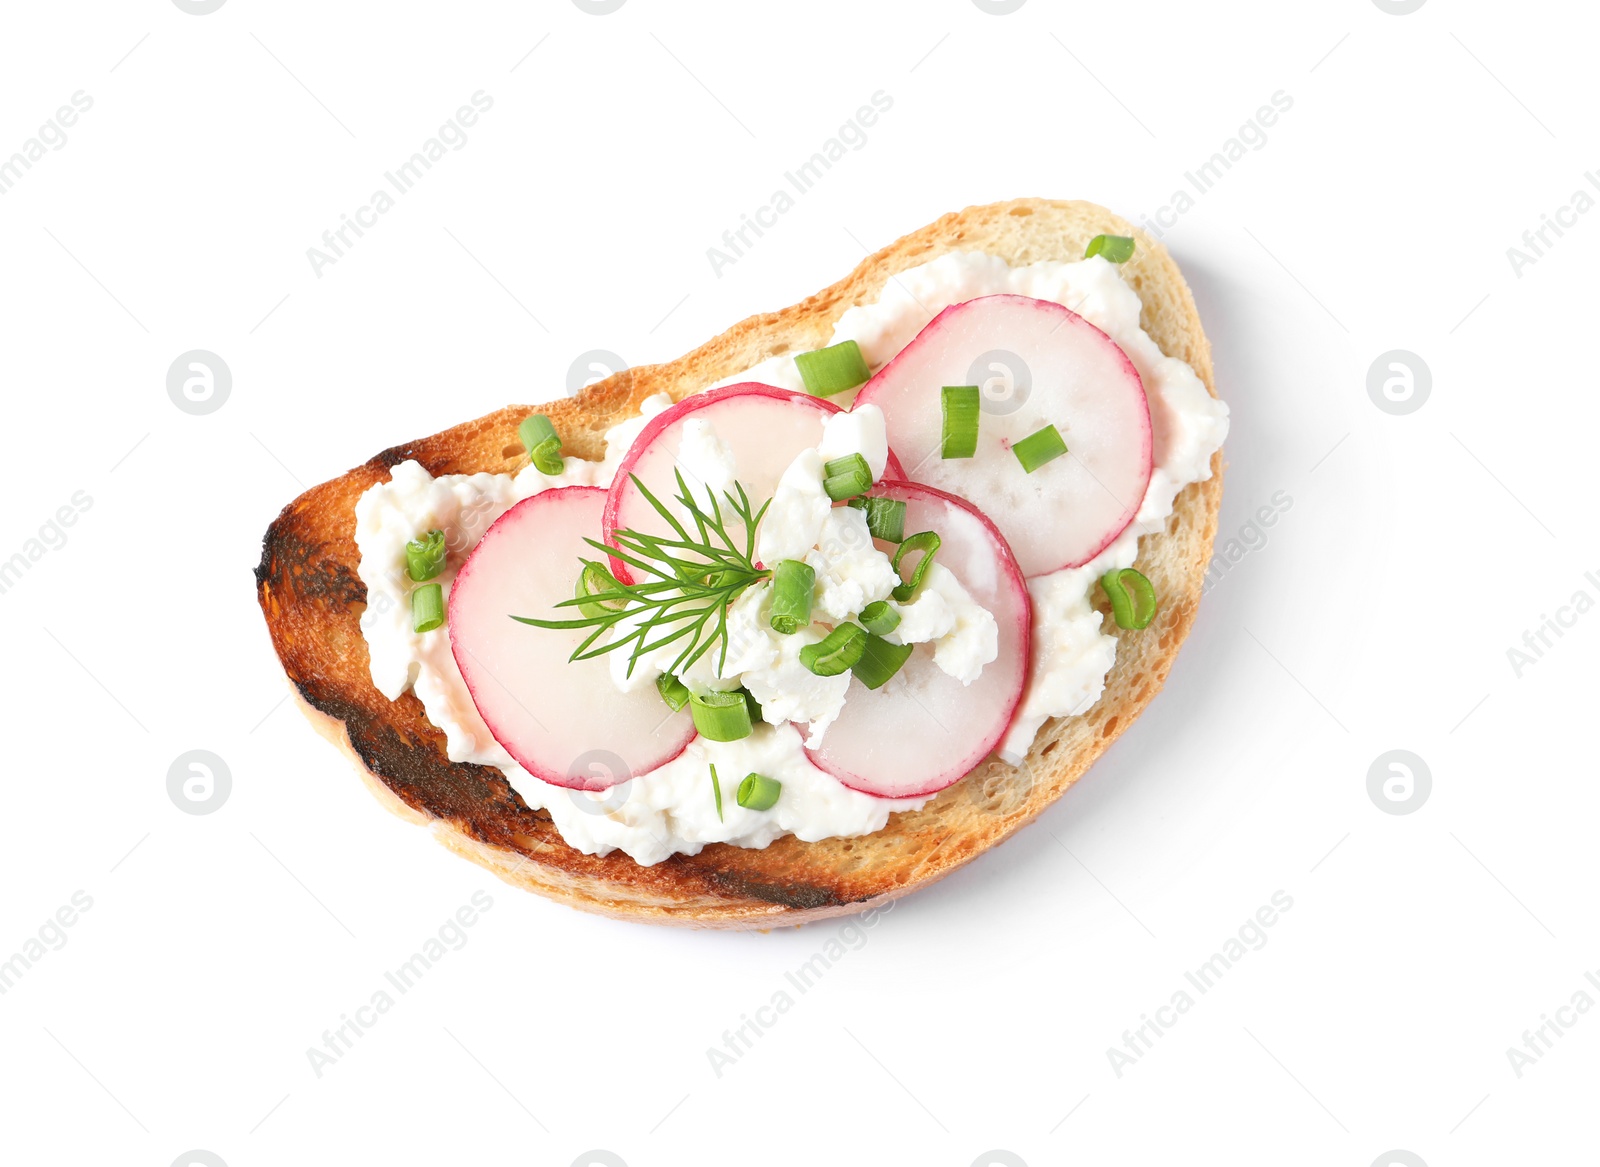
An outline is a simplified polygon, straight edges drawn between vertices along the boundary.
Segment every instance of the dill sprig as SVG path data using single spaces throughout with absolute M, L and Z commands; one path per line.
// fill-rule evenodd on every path
M 746 530 L 742 546 L 729 534 L 721 505 L 708 490 L 709 513 L 686 484 L 681 472 L 675 472 L 678 489 L 677 499 L 692 520 L 693 532 L 634 475 L 630 476 L 640 493 L 670 526 L 676 538 L 627 529 L 613 532 L 614 545 L 586 538 L 584 542 L 644 573 L 638 583 L 621 583 L 603 562 L 579 558 L 583 570 L 592 570 L 604 586 L 555 605 L 559 608 L 599 604 L 605 611 L 573 620 L 549 620 L 512 616 L 521 623 L 548 629 L 593 629 L 568 659 L 573 661 L 594 658 L 632 643 L 627 673 L 630 677 L 640 657 L 687 637 L 687 643 L 667 671 L 679 676 L 721 641 L 718 673 L 726 663 L 728 609 L 747 587 L 770 577 L 771 572 L 755 566 L 756 530 L 771 500 L 755 511 L 741 483 L 724 495 L 732 512 Z M 622 620 L 636 621 L 646 616 L 625 635 L 596 647 L 596 642 Z

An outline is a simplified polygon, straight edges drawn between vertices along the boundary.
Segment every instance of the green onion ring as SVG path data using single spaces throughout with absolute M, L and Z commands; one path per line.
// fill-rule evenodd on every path
M 561 474 L 565 466 L 560 454 L 561 441 L 550 419 L 542 414 L 531 414 L 519 426 L 519 436 L 528 452 L 533 464 L 541 473 L 552 476 Z
M 412 611 L 414 632 L 425 633 L 438 628 L 445 623 L 445 614 L 441 585 L 437 583 L 429 583 L 416 588 L 412 593 Z
M 980 418 L 980 391 L 978 386 L 944 386 L 941 390 L 941 412 L 942 416 L 941 447 L 941 459 L 960 459 L 973 457 L 976 453 Z
M 1153 586 L 1143 574 L 1132 568 L 1114 569 L 1102 576 L 1100 582 L 1111 604 L 1113 617 L 1121 629 L 1138 630 L 1146 628 L 1155 616 L 1159 605 Z
M 808 625 L 811 619 L 815 578 L 815 569 L 803 561 L 788 559 L 778 563 L 774 569 L 771 610 L 769 620 L 771 627 L 781 635 L 789 635 Z
M 689 703 L 691 696 L 689 689 L 675 676 L 669 673 L 662 673 L 656 680 L 657 689 L 663 700 L 674 713 L 680 711 Z
M 863 628 L 850 622 L 844 622 L 835 627 L 822 641 L 802 647 L 799 654 L 800 663 L 813 674 L 825 677 L 843 674 L 856 664 L 864 650 L 867 634 Z
M 435 529 L 406 544 L 405 552 L 408 574 L 413 581 L 422 582 L 430 579 L 439 574 L 445 563 L 447 551 L 444 534 L 441 530 Z
M 904 582 L 894 588 L 891 594 L 895 600 L 903 603 L 912 599 L 918 590 L 941 545 L 940 535 L 930 530 L 911 535 L 899 545 L 892 559 L 892 567 Z M 902 560 L 907 552 L 925 552 L 908 580 L 901 571 Z
M 831 499 L 837 502 L 865 493 L 872 486 L 872 474 L 865 457 L 859 453 L 853 453 L 844 457 L 827 462 L 823 468 L 825 490 Z
M 848 504 L 851 508 L 863 510 L 866 515 L 869 532 L 873 538 L 897 544 L 904 538 L 904 527 L 907 505 L 903 500 L 875 496 L 852 498 Z
M 742 780 L 737 790 L 736 801 L 739 806 L 748 809 L 762 811 L 770 809 L 777 801 L 781 792 L 782 783 L 753 771 Z
M 913 644 L 893 645 L 875 634 L 866 636 L 863 653 L 852 669 L 854 674 L 868 689 L 875 690 L 881 687 L 899 671 L 914 650 Z
M 870 633 L 880 636 L 886 636 L 898 627 L 902 618 L 900 612 L 885 601 L 880 600 L 869 604 L 860 611 L 858 618 L 859 623 Z
M 597 595 L 621 591 L 621 585 L 613 578 L 608 570 L 597 562 L 583 561 L 584 565 L 577 578 L 574 598 L 581 601 Z M 625 599 L 615 598 L 577 604 L 578 608 L 583 616 L 592 618 L 622 609 L 626 604 Z
M 1013 451 L 1026 472 L 1030 474 L 1049 462 L 1067 453 L 1068 447 L 1054 424 L 1049 424 L 1013 445 Z
M 696 731 L 709 740 L 723 742 L 743 739 L 751 734 L 752 728 L 749 706 L 742 690 L 720 691 L 713 690 L 703 694 L 691 693 L 689 704 Z
M 870 373 L 856 341 L 850 340 L 825 348 L 797 355 L 795 361 L 807 392 L 814 396 L 827 397 L 856 387 L 870 379 Z
M 1110 262 L 1119 264 L 1125 262 L 1133 256 L 1135 249 L 1135 240 L 1131 237 L 1100 234 L 1094 237 L 1087 246 L 1084 258 L 1090 258 L 1099 255 Z

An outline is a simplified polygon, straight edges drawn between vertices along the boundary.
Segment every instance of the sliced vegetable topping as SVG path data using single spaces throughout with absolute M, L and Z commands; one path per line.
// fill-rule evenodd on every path
M 669 673 L 663 673 L 656 679 L 656 686 L 663 700 L 673 712 L 681 711 L 690 701 L 690 690 L 676 677 Z
M 1158 602 L 1153 586 L 1145 576 L 1133 568 L 1108 571 L 1100 582 L 1111 604 L 1114 619 L 1120 628 L 1134 630 L 1145 629 L 1150 623 L 1158 610 Z
M 777 801 L 781 792 L 782 783 L 753 771 L 742 780 L 737 790 L 736 799 L 738 805 L 743 808 L 761 811 L 770 809 Z
M 743 694 L 752 724 L 752 726 L 760 724 L 764 721 L 762 706 L 748 688 L 741 687 L 739 691 Z
M 695 727 L 702 736 L 714 741 L 735 741 L 749 736 L 752 731 L 751 716 L 745 693 L 741 690 L 713 691 L 702 694 L 691 693 L 689 704 Z
M 438 628 L 444 624 L 445 618 L 441 584 L 429 583 L 416 588 L 412 593 L 412 609 L 414 632 L 425 633 Z
M 709 767 L 711 781 L 713 789 L 716 809 L 719 822 L 723 820 L 722 795 L 719 780 L 714 763 Z
M 796 364 L 806 388 L 813 396 L 827 397 L 861 385 L 869 379 L 870 373 L 856 341 L 848 340 L 832 346 L 796 356 Z
M 943 459 L 970 458 L 976 453 L 980 418 L 980 390 L 978 386 L 946 386 L 941 389 L 942 430 L 941 443 L 941 455 Z
M 560 620 L 574 608 L 557 606 L 573 599 L 575 568 L 588 549 L 585 541 L 601 524 L 607 495 L 603 488 L 568 486 L 544 490 L 516 504 L 486 531 L 449 587 L 446 629 L 455 661 L 490 732 L 519 765 L 544 782 L 560 787 L 600 791 L 650 772 L 679 755 L 696 734 L 687 704 L 677 713 L 663 708 L 662 695 L 650 685 L 619 693 L 607 659 L 568 660 L 588 636 L 589 628 L 537 632 L 507 620 L 510 612 Z
M 912 599 L 920 587 L 941 545 L 940 535 L 931 531 L 925 531 L 913 535 L 903 541 L 897 549 L 892 560 L 892 567 L 901 577 L 904 582 L 894 588 L 891 594 L 895 600 L 903 603 Z M 924 552 L 918 563 L 908 579 L 901 569 L 902 560 L 908 552 Z
M 1130 524 L 1144 499 L 1152 471 L 1151 401 L 1132 361 L 1106 334 L 1061 305 L 1015 295 L 981 296 L 946 308 L 856 394 L 855 410 L 869 403 L 883 410 L 889 443 L 905 457 L 918 456 L 913 478 L 971 501 L 998 524 L 1027 577 L 1091 562 Z M 941 459 L 941 386 L 979 384 L 981 421 L 974 457 Z M 1053 421 L 1071 444 L 1070 457 L 1058 457 L 1029 475 L 1020 471 L 1014 446 Z M 907 518 L 907 532 L 921 529 L 915 518 Z M 894 495 L 880 482 L 873 495 Z
M 431 579 L 442 570 L 446 557 L 445 537 L 441 530 L 434 529 L 415 540 L 408 542 L 405 549 L 408 574 L 412 580 L 420 582 Z
M 511 616 L 519 622 L 546 629 L 590 629 L 569 660 L 585 660 L 631 644 L 627 676 L 643 654 L 676 642 L 685 645 L 666 671 L 681 674 L 720 642 L 719 669 L 727 657 L 727 609 L 745 588 L 771 575 L 754 564 L 756 531 L 767 507 L 754 508 L 740 483 L 724 497 L 733 513 L 729 518 L 713 498 L 709 513 L 687 486 L 680 471 L 676 476 L 680 503 L 689 516 L 695 534 L 642 483 L 634 482 L 645 500 L 668 522 L 676 538 L 665 538 L 633 530 L 612 531 L 610 545 L 586 537 L 587 545 L 613 554 L 613 560 L 636 567 L 645 582 L 621 583 L 613 573 L 614 593 L 621 606 L 573 619 L 556 620 Z M 622 636 L 595 645 L 612 626 L 641 612 L 646 616 Z M 743 549 L 727 530 L 729 523 L 744 530 Z M 574 597 L 555 606 L 565 608 L 589 604 L 586 597 Z M 593 561 L 580 560 L 586 568 L 599 565 Z
M 998 654 L 970 685 L 940 668 L 931 649 L 916 649 L 890 684 L 873 691 L 853 683 L 840 713 L 817 746 L 806 751 L 813 762 L 852 789 L 888 799 L 930 795 L 969 774 L 997 746 L 1011 724 L 1028 676 L 1031 647 L 1031 603 L 1022 575 L 1005 542 L 985 515 L 960 500 L 918 483 L 890 482 L 879 487 L 877 492 L 908 501 L 907 528 L 938 531 L 943 542 L 938 561 L 997 622 Z M 1023 477 L 1011 463 L 1009 473 L 1019 480 Z
M 884 636 L 894 631 L 899 625 L 902 618 L 899 612 L 884 601 L 880 600 L 869 604 L 860 611 L 858 620 L 867 631 L 878 636 Z
M 898 544 L 904 537 L 904 524 L 906 505 L 902 500 L 874 496 L 852 498 L 848 504 L 851 508 L 865 510 L 870 535 L 874 538 Z
M 877 690 L 900 670 L 912 653 L 915 646 L 911 644 L 893 645 L 876 635 L 869 634 L 865 639 L 865 646 L 861 657 L 852 668 L 854 674 L 868 689 Z
M 1135 240 L 1131 237 L 1100 234 L 1094 237 L 1086 248 L 1085 259 L 1098 255 L 1113 263 L 1124 263 L 1133 256 L 1135 249 Z
M 797 560 L 782 560 L 774 568 L 770 621 L 771 627 L 780 634 L 788 635 L 809 624 L 812 610 L 815 575 L 814 567 Z
M 519 435 L 534 465 L 542 474 L 555 475 L 562 473 L 564 466 L 560 453 L 561 442 L 550 419 L 542 414 L 532 414 L 519 425 Z
M 600 596 L 605 598 L 589 602 L 580 602 L 577 607 L 584 617 L 592 618 L 618 611 L 626 606 L 626 599 L 621 596 L 622 588 L 611 576 L 604 566 L 597 562 L 586 562 L 579 573 L 575 587 L 574 598 L 580 601 L 588 601 L 592 597 Z
M 1030 474 L 1046 464 L 1067 453 L 1068 449 L 1055 425 L 1049 424 L 1016 443 L 1012 449 L 1026 472 Z
M 861 453 L 853 453 L 844 457 L 832 460 L 824 464 L 824 489 L 832 500 L 841 501 L 862 494 L 872 486 L 871 468 Z
M 803 647 L 799 654 L 800 663 L 813 674 L 826 677 L 839 675 L 849 670 L 859 661 L 864 650 L 867 634 L 863 628 L 850 622 L 844 622 L 835 627 L 822 641 Z

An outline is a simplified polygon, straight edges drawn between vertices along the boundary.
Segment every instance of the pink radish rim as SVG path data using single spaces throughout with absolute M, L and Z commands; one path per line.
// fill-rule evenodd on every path
M 808 405 L 826 416 L 847 412 L 832 401 L 801 391 L 787 390 L 757 382 L 744 382 L 688 396 L 651 418 L 635 439 L 619 465 L 610 487 L 602 519 L 602 541 L 612 544 L 611 535 L 616 529 L 623 490 L 630 484 L 630 474 L 642 452 L 667 428 L 688 415 L 730 397 L 745 396 L 760 396 Z M 894 451 L 889 449 L 883 480 L 901 480 L 904 470 Z M 613 573 L 620 582 L 633 583 L 633 577 L 627 565 L 613 555 L 610 560 Z M 758 506 L 767 500 L 751 499 Z
M 627 777 L 602 785 L 590 783 L 575 783 L 570 777 L 550 770 L 521 755 L 521 751 L 501 739 L 478 704 L 476 690 L 463 664 L 454 633 L 457 599 L 461 592 L 460 583 L 473 572 L 479 550 L 486 546 L 506 520 L 525 508 L 569 496 L 573 492 L 606 494 L 604 487 L 574 485 L 546 490 L 518 502 L 491 524 L 458 572 L 452 585 L 448 607 L 448 628 L 452 654 L 476 708 L 493 737 L 517 762 L 521 767 L 542 781 L 558 787 L 596 792 L 648 774 L 673 761 L 680 756 L 697 735 L 691 723 L 684 741 L 652 765 L 638 769 Z
M 901 480 L 885 480 L 874 487 L 869 496 L 901 497 L 905 494 L 918 495 L 942 501 L 964 510 L 977 517 L 1001 553 L 1000 563 L 1023 599 L 1023 618 L 1020 638 L 1023 657 L 1022 681 L 999 729 L 984 745 L 973 766 L 949 781 L 910 792 L 886 796 L 853 784 L 865 781 L 860 776 L 828 765 L 808 747 L 805 751 L 811 763 L 832 776 L 847 788 L 879 798 L 902 799 L 932 795 L 955 784 L 972 773 L 983 760 L 992 754 L 1011 726 L 1023 697 L 1031 668 L 1032 646 L 1032 605 L 1025 579 L 1004 536 L 987 516 L 967 500 L 924 484 Z

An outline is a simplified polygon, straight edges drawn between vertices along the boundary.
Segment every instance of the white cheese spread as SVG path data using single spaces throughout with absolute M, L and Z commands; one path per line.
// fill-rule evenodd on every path
M 820 637 L 815 631 L 778 638 L 766 624 L 770 585 L 750 587 L 730 609 L 729 657 L 719 677 L 708 652 L 684 678 L 692 687 L 748 687 L 769 722 L 742 741 L 721 744 L 698 738 L 674 761 L 601 794 L 577 792 L 544 783 L 520 768 L 488 732 L 454 663 L 446 628 L 418 635 L 411 629 L 403 546 L 430 528 L 444 531 L 451 554 L 438 580 L 446 588 L 485 529 L 511 505 L 544 489 L 568 485 L 607 485 L 647 419 L 671 404 L 664 395 L 647 399 L 640 415 L 608 431 L 605 459 L 595 464 L 568 457 L 561 475 L 430 475 L 416 462 L 401 463 L 358 501 L 356 538 L 369 605 L 361 620 L 376 687 L 393 700 L 410 687 L 446 738 L 450 760 L 498 766 L 530 806 L 546 808 L 568 844 L 593 855 L 619 848 L 644 865 L 715 842 L 762 848 L 785 833 L 809 841 L 881 830 L 892 811 L 921 806 L 927 799 L 887 800 L 850 790 L 811 764 L 795 722 L 804 722 L 814 743 L 840 711 L 849 677 L 819 678 L 799 664 L 799 649 Z M 1089 600 L 1104 571 L 1134 564 L 1140 535 L 1161 529 L 1179 489 L 1210 476 L 1210 459 L 1226 435 L 1229 415 L 1185 362 L 1165 356 L 1139 325 L 1140 301 L 1115 266 L 1102 259 L 1010 267 L 997 256 L 954 252 L 898 274 L 875 303 L 847 309 L 829 343 L 854 338 L 874 371 L 886 363 L 941 309 L 983 295 L 1013 293 L 1061 303 L 1101 329 L 1127 353 L 1143 379 L 1152 415 L 1154 471 L 1135 522 L 1091 564 L 1031 578 L 1034 640 L 1030 681 L 1001 752 L 1012 763 L 1022 759 L 1044 720 L 1086 712 L 1100 696 L 1117 647 Z M 803 452 L 784 474 L 759 536 L 759 559 L 802 558 L 816 569 L 818 617 L 841 621 L 887 595 L 898 579 L 869 537 L 862 511 L 832 507 L 820 487 L 822 462 L 861 451 L 877 479 L 885 469 L 887 449 L 881 412 L 865 409 L 830 418 L 817 450 Z M 997 652 L 997 626 L 951 572 L 934 562 L 916 599 L 895 606 L 903 621 L 888 639 L 898 643 L 932 642 L 939 668 L 970 684 Z M 693 418 L 683 428 L 679 459 L 692 488 L 724 491 L 737 470 L 709 423 Z M 783 782 L 782 796 L 769 811 L 737 807 L 731 786 L 752 770 Z M 718 383 L 756 381 L 796 390 L 804 388 L 793 359 L 785 355 Z M 650 683 L 669 660 L 640 663 L 626 679 L 620 652 L 612 676 L 624 687 Z M 706 783 L 713 762 L 726 780 L 720 819 Z

